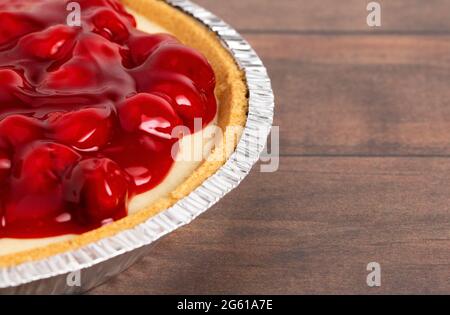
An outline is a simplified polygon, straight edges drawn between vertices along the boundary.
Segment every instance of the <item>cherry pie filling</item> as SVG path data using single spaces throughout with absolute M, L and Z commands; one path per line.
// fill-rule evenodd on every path
M 149 190 L 161 183 L 174 163 L 172 151 L 179 138 L 174 132 L 175 127 L 184 126 L 193 131 L 194 119 L 201 118 L 204 127 L 213 120 L 217 110 L 214 72 L 204 56 L 167 34 L 148 34 L 136 29 L 136 21 L 117 0 L 77 0 L 81 7 L 81 26 L 67 26 L 67 1 L 55 0 L 36 0 L 14 1 L 0 0 L 0 238 L 38 238 L 69 234 L 80 234 L 127 216 L 127 204 L 132 197 Z

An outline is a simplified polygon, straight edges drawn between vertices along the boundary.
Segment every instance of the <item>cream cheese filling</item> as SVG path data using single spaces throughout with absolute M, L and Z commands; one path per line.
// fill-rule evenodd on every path
M 208 155 L 214 143 L 213 132 L 208 132 L 208 128 L 215 128 L 217 117 L 216 119 L 208 125 L 204 131 L 185 136 L 179 142 L 179 154 L 171 169 L 165 179 L 158 185 L 151 190 L 136 196 L 129 201 L 129 215 L 143 209 L 161 198 L 166 197 L 192 173 L 204 160 L 190 158 L 199 154 L 193 150 L 202 150 L 202 156 Z M 77 236 L 75 235 L 64 235 L 55 237 L 32 239 L 16 239 L 6 238 L 0 239 L 0 256 L 19 252 L 45 246 L 50 244 L 69 240 Z M 141 15 L 128 8 L 129 13 L 133 14 L 137 22 L 137 28 L 148 33 L 168 33 L 164 28 L 150 21 Z M 201 147 L 193 144 L 203 143 Z

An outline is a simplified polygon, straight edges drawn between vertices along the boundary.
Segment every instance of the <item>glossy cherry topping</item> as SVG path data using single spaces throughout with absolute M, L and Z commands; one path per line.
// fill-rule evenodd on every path
M 85 232 L 126 216 L 129 198 L 155 187 L 164 179 L 174 162 L 171 153 L 178 139 L 172 132 L 175 126 L 186 126 L 192 130 L 195 118 L 201 118 L 205 126 L 215 117 L 217 108 L 214 94 L 215 76 L 207 60 L 198 52 L 181 44 L 176 38 L 167 34 L 147 34 L 136 29 L 136 21 L 117 0 L 77 0 L 81 7 L 81 26 L 67 25 L 67 4 L 71 1 L 51 0 L 0 0 L 0 238 L 35 238 Z

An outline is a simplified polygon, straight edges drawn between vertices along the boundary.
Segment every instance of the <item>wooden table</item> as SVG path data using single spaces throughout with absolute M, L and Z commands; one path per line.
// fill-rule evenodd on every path
M 450 293 L 450 0 L 382 0 L 382 27 L 375 30 L 366 25 L 366 0 L 279 0 L 196 0 L 226 20 L 243 34 L 260 54 L 269 70 L 277 100 L 275 124 L 281 126 L 281 166 L 277 173 L 260 173 L 258 166 L 241 185 L 195 222 L 161 240 L 147 257 L 119 276 L 91 292 L 95 294 L 111 293 L 214 294 L 389 293 Z M 373 260 L 381 265 L 382 284 L 380 288 L 369 288 L 366 283 L 366 265 Z

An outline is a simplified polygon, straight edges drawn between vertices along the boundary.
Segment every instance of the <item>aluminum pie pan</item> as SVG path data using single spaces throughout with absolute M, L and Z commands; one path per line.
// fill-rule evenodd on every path
M 249 44 L 230 26 L 210 12 L 187 0 L 166 0 L 170 5 L 193 17 L 214 32 L 229 51 L 245 74 L 249 96 L 249 105 L 247 119 L 241 138 L 235 150 L 223 166 L 185 198 L 179 200 L 176 204 L 135 227 L 84 246 L 78 249 L 48 257 L 44 259 L 25 263 L 15 266 L 0 268 L 0 294 L 30 293 L 34 294 L 51 293 L 56 294 L 77 293 L 91 289 L 127 268 L 148 251 L 152 244 L 165 235 L 189 223 L 216 203 L 225 195 L 237 186 L 248 174 L 263 150 L 272 126 L 274 110 L 274 97 L 267 71 L 259 57 Z M 67 276 L 79 272 L 81 285 L 68 285 Z

